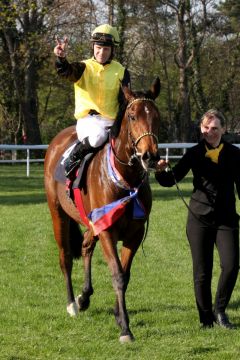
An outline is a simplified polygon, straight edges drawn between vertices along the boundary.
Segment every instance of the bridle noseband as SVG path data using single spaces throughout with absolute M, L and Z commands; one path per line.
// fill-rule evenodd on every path
M 158 138 L 154 133 L 150 132 L 146 132 L 141 135 L 135 140 L 133 140 L 134 147 L 136 147 L 139 142 L 142 138 L 146 136 L 150 136 L 155 137 L 153 138 L 157 141 L 155 142 L 158 142 Z
M 128 127 L 128 135 L 131 141 L 134 152 L 129 159 L 129 161 L 127 163 L 119 159 L 115 152 L 112 143 L 112 149 L 114 156 L 119 163 L 123 165 L 129 166 L 133 166 L 135 158 L 136 159 L 139 161 L 139 159 L 137 149 L 137 145 L 140 141 L 140 140 L 146 136 L 152 136 L 158 144 L 158 137 L 152 132 L 145 132 L 142 134 L 136 139 L 135 140 L 131 132 Z M 133 100 L 128 104 L 126 109 L 128 121 L 133 120 L 133 117 L 130 115 L 129 110 L 131 107 L 135 102 L 144 101 L 151 102 L 155 104 L 154 100 L 153 100 L 150 98 L 137 98 Z

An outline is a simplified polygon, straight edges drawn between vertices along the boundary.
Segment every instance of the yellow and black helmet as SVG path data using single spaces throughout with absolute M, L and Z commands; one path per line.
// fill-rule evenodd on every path
M 108 24 L 104 24 L 95 28 L 93 32 L 92 31 L 91 42 L 96 43 L 100 45 L 107 46 L 111 46 L 118 45 L 120 41 L 118 32 L 116 28 Z

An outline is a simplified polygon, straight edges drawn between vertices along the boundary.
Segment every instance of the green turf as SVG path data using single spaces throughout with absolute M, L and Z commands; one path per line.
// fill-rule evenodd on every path
M 0 284 L 1 288 L 0 307 L 0 360 L 7 360 L 126 360 L 189 360 L 193 359 L 226 360 L 237 360 L 240 355 L 240 316 L 239 279 L 234 292 L 228 310 L 229 317 L 237 326 L 237 330 L 229 331 L 216 327 L 204 331 L 199 329 L 198 317 L 193 294 L 191 261 L 189 248 L 185 234 L 186 209 L 175 188 L 169 189 L 162 188 L 151 178 L 154 199 L 148 235 L 144 243 L 144 253 L 140 248 L 134 260 L 131 279 L 127 294 L 127 300 L 131 329 L 137 341 L 122 346 L 118 340 L 120 334 L 112 313 L 115 298 L 111 283 L 111 277 L 98 245 L 93 260 L 93 278 L 94 292 L 89 309 L 74 319 L 69 317 L 66 312 L 66 296 L 65 287 L 58 261 L 58 251 L 53 236 L 51 221 L 44 194 L 42 165 L 31 165 L 31 176 L 27 179 L 25 167 L 20 165 L 10 166 L 0 165 Z M 81 260 L 74 264 L 73 280 L 77 295 L 80 291 L 83 277 Z M 191 187 L 190 175 L 180 186 L 185 198 L 189 198 Z M 215 290 L 219 267 L 218 257 L 216 252 L 214 270 L 213 287 Z

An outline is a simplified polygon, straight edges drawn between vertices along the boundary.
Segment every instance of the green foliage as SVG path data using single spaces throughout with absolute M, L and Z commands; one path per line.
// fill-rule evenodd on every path
M 131 74 L 133 89 L 139 90 L 148 88 L 155 76 L 160 76 L 162 85 L 161 95 L 157 101 L 161 114 L 162 122 L 162 142 L 170 142 L 179 140 L 176 136 L 179 123 L 187 117 L 188 110 L 179 118 L 179 113 L 184 105 L 180 95 L 183 84 L 189 85 L 185 100 L 190 104 L 190 128 L 208 107 L 216 107 L 224 112 L 228 121 L 228 130 L 237 132 L 240 114 L 239 105 L 239 62 L 240 56 L 239 29 L 239 0 L 228 0 L 219 2 L 209 1 L 196 2 L 187 0 L 169 1 L 156 0 L 137 2 L 135 0 L 126 2 L 121 0 L 114 2 L 95 1 L 63 2 L 58 0 L 28 1 L 3 0 L 0 6 L 0 55 L 2 60 L 0 66 L 0 104 L 4 106 L 4 110 L 7 117 L 4 121 L 4 135 L 0 132 L 0 141 L 11 141 L 15 137 L 20 142 L 22 128 L 28 127 L 31 134 L 30 111 L 24 120 L 22 101 L 28 102 L 28 110 L 35 101 L 35 126 L 39 125 L 43 142 L 48 143 L 57 132 L 75 121 L 73 117 L 74 109 L 74 97 L 72 85 L 56 78 L 52 52 L 55 45 L 55 35 L 61 36 L 67 35 L 69 39 L 68 60 L 73 61 L 80 61 L 92 55 L 89 39 L 92 29 L 100 23 L 109 21 L 120 28 L 121 42 L 116 55 L 129 70 Z M 180 33 L 177 21 L 181 4 L 187 10 L 183 19 L 183 29 L 186 34 L 186 52 L 181 48 Z M 188 61 L 194 53 L 194 59 L 187 64 L 184 81 L 180 81 L 180 74 L 184 67 L 179 67 L 175 61 L 185 55 Z M 30 64 L 34 66 L 35 74 L 26 74 Z M 34 80 L 30 86 L 26 79 Z M 11 122 L 11 130 L 5 125 Z M 4 118 L 1 114 L 1 125 Z M 185 132 L 191 132 L 186 127 Z M 11 40 L 11 46 L 7 43 Z
M 230 318 L 239 327 L 232 331 L 224 330 L 217 327 L 204 331 L 199 329 L 198 317 L 193 294 L 192 271 L 190 252 L 185 233 L 186 208 L 178 196 L 175 188 L 169 189 L 160 188 L 152 176 L 153 204 L 148 235 L 143 245 L 145 256 L 140 248 L 135 257 L 132 268 L 131 279 L 127 293 L 127 299 L 131 328 L 136 338 L 135 343 L 123 345 L 118 343 L 119 330 L 115 323 L 112 311 L 115 298 L 111 283 L 111 277 L 98 243 L 93 260 L 93 283 L 95 291 L 89 309 L 74 319 L 69 317 L 66 312 L 66 291 L 58 260 L 58 251 L 53 236 L 52 225 L 43 187 L 43 165 L 31 165 L 31 178 L 26 178 L 26 166 L 0 166 L 0 195 L 1 199 L 0 216 L 0 235 L 1 239 L 0 262 L 1 304 L 0 321 L 0 360 L 114 360 L 118 359 L 125 360 L 234 360 L 238 359 L 240 350 L 239 329 L 240 324 L 239 309 L 239 283 L 237 283 L 228 311 Z M 74 263 L 73 278 L 76 295 L 80 291 L 83 279 L 82 265 L 80 261 Z M 191 175 L 180 185 L 184 195 L 187 200 L 191 190 Z M 216 253 L 212 288 L 216 289 L 216 282 L 219 272 L 219 261 Z
M 41 73 L 38 92 L 39 102 L 39 119 L 42 138 L 43 143 L 48 144 L 52 140 L 55 135 L 68 126 L 75 125 L 76 121 L 73 115 L 74 113 L 74 97 L 73 84 L 65 81 L 57 76 L 54 66 L 54 60 L 51 59 L 51 62 L 46 63 L 46 66 L 41 70 L 40 75 Z
M 227 0 L 225 1 L 221 1 L 220 4 L 219 8 L 223 13 L 230 21 L 230 23 L 232 27 L 230 31 L 234 33 L 237 31 L 237 33 L 240 29 L 239 25 L 240 15 L 240 4 L 238 0 Z

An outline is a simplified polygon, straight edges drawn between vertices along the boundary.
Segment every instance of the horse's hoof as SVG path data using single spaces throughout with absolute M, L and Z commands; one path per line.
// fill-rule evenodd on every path
M 78 295 L 75 299 L 79 311 L 83 311 L 87 310 L 90 304 L 90 299 L 88 298 L 83 299 L 85 298 L 82 295 Z
M 119 340 L 121 344 L 133 342 L 135 340 L 133 335 L 122 335 L 124 336 L 120 336 Z
M 73 302 L 68 305 L 67 306 L 67 311 L 70 316 L 73 317 L 77 316 L 79 309 L 78 311 L 78 307 L 76 303 L 77 302 Z

